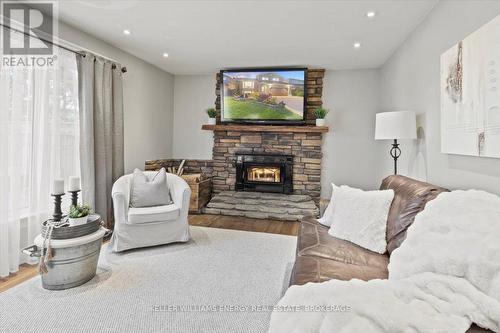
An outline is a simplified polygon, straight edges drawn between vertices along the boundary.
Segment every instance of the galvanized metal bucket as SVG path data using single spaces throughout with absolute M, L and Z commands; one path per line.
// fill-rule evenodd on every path
M 93 278 L 96 273 L 98 260 L 103 238 L 107 229 L 101 227 L 97 231 L 84 236 L 65 239 L 51 239 L 50 244 L 52 251 L 52 259 L 47 262 L 48 273 L 42 274 L 42 284 L 43 288 L 51 290 L 61 290 L 75 287 L 84 284 Z M 23 253 L 33 257 L 40 257 L 44 241 L 44 237 L 40 235 L 36 237 L 33 245 L 22 250 Z

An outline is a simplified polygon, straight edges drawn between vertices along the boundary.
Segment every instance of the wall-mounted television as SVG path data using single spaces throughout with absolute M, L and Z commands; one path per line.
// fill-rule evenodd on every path
M 221 122 L 227 122 L 265 124 L 304 124 L 305 116 L 307 92 L 306 75 L 307 77 L 307 68 L 267 68 L 263 69 L 238 69 L 221 71 L 222 80 L 221 99 Z

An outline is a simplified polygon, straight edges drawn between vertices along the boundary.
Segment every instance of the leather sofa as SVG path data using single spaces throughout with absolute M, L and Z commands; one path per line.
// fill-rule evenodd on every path
M 386 178 L 382 181 L 380 189 L 394 189 L 395 195 L 388 216 L 386 237 L 388 246 L 386 254 L 381 254 L 370 251 L 350 242 L 333 237 L 328 234 L 328 227 L 321 225 L 313 217 L 307 218 L 302 221 L 297 243 L 296 259 L 291 276 L 290 285 L 300 285 L 310 282 L 323 282 L 331 279 L 348 280 L 355 278 L 367 281 L 373 279 L 388 279 L 388 265 L 392 251 L 399 247 L 406 237 L 407 228 L 413 223 L 416 215 L 425 208 L 426 203 L 435 198 L 442 192 L 448 190 L 441 187 L 422 182 L 404 176 L 394 175 Z M 474 325 L 466 332 L 490 332 Z

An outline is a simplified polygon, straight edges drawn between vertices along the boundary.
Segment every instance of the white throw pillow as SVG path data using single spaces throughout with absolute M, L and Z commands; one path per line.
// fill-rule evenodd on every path
M 347 186 L 342 186 L 334 188 L 335 206 L 333 213 L 332 223 L 328 233 L 332 236 L 349 241 L 367 249 L 382 254 L 386 252 L 386 230 L 388 214 L 394 195 L 394 190 L 370 191 L 365 191 Z
M 319 223 L 329 227 L 331 226 L 333 218 L 334 206 L 334 193 L 335 189 L 337 186 L 333 183 L 331 183 L 332 187 L 332 193 L 330 201 L 324 212 L 323 216 L 319 219 L 318 220 Z
M 168 205 L 172 203 L 167 182 L 166 172 L 163 167 L 159 172 L 149 179 L 141 170 L 137 169 L 134 170 L 131 189 L 130 205 L 137 208 L 142 207 L 147 207 Z

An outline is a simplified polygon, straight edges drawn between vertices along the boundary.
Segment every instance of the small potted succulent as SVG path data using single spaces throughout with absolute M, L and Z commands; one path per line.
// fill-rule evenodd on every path
M 85 224 L 89 215 L 91 210 L 90 206 L 86 205 L 71 205 L 70 210 L 68 218 L 70 226 L 75 226 Z
M 208 121 L 208 125 L 215 125 L 216 123 L 216 117 L 217 113 L 215 109 L 213 108 L 208 108 L 206 111 L 207 114 L 209 118 Z
M 325 109 L 321 107 L 319 107 L 314 110 L 314 113 L 316 117 L 316 126 L 325 126 L 325 118 L 329 111 L 330 110 Z

